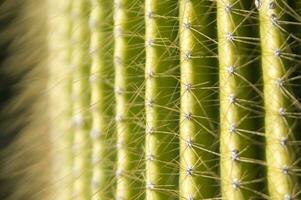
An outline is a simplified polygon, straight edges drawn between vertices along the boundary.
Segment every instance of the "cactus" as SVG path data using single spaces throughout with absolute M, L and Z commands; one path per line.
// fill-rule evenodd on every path
M 90 136 L 93 144 L 92 147 L 92 164 L 93 164 L 91 185 L 92 197 L 91 199 L 109 199 L 113 197 L 114 191 L 111 186 L 115 184 L 113 177 L 114 177 L 114 173 L 112 169 L 113 165 L 114 153 L 112 146 L 114 146 L 114 138 L 115 136 L 112 128 L 114 125 L 112 118 L 113 118 L 113 104 L 111 103 L 114 99 L 114 91 L 112 83 L 113 79 L 113 71 L 112 50 L 113 42 L 108 42 L 109 37 L 112 41 L 113 37 L 110 33 L 112 32 L 112 27 L 110 25 L 113 19 L 112 10 L 107 8 L 112 8 L 112 3 L 110 0 L 104 1 L 91 1 L 92 8 L 89 21 L 90 25 L 91 35 L 90 52 L 92 60 L 90 76 L 91 98 L 92 126 L 90 132 Z
M 141 62 L 144 60 L 143 43 L 143 24 L 138 22 L 143 20 L 142 1 L 118 0 L 114 0 L 114 38 L 115 42 L 114 47 L 115 83 L 115 111 L 117 138 L 116 145 L 117 149 L 116 168 L 116 177 L 117 181 L 115 198 L 120 199 L 143 199 L 143 194 L 140 193 L 143 186 L 142 175 L 142 163 L 143 155 L 139 154 L 143 149 L 143 119 L 141 122 L 143 111 L 143 91 L 141 86 L 143 82 L 143 70 Z
M 253 180 L 256 174 L 247 161 L 251 158 L 254 158 L 254 146 L 252 143 L 252 138 L 248 132 L 253 131 L 252 120 L 252 114 L 248 109 L 250 106 L 247 101 L 250 96 L 249 92 L 253 90 L 250 84 L 253 84 L 248 80 L 249 74 L 256 75 L 254 72 L 254 67 L 250 62 L 253 58 L 251 52 L 247 50 L 244 38 L 247 38 L 246 32 L 248 23 L 243 13 L 248 16 L 250 11 L 245 10 L 247 0 L 239 3 L 230 0 L 228 1 L 217 1 L 217 17 L 218 39 L 219 82 L 220 108 L 220 169 L 222 197 L 226 199 L 248 199 L 255 195 L 249 190 L 252 190 L 252 185 L 247 183 Z M 253 67 L 253 72 L 249 68 Z
M 260 30 L 262 61 L 262 66 L 264 86 L 265 114 L 266 151 L 267 173 L 270 197 L 273 199 L 289 199 L 296 198 L 294 193 L 297 186 L 296 177 L 291 176 L 290 172 L 294 164 L 295 156 L 291 146 L 287 144 L 287 140 L 292 140 L 293 135 L 291 121 L 290 117 L 288 113 L 292 112 L 286 94 L 282 92 L 286 90 L 287 85 L 285 83 L 289 78 L 287 73 L 289 63 L 287 59 L 291 56 L 288 45 L 285 41 L 286 39 L 282 32 L 285 28 L 279 21 L 284 19 L 285 15 L 281 16 L 285 1 L 281 2 L 272 2 L 262 2 L 259 14 L 260 19 Z
M 214 112 L 215 110 L 212 102 L 216 96 L 210 94 L 217 80 L 215 75 L 216 71 L 212 67 L 215 63 L 215 59 L 216 51 L 207 47 L 216 45 L 214 39 L 215 35 L 208 25 L 213 18 L 212 9 L 214 8 L 212 2 L 208 1 L 180 1 L 179 27 L 181 59 L 181 105 L 180 112 L 181 116 L 180 125 L 180 165 L 180 180 L 179 185 L 180 199 L 194 199 L 209 198 L 215 195 L 216 185 L 217 183 L 213 181 L 218 177 L 214 168 L 214 164 L 211 160 L 217 157 L 213 143 L 218 137 L 216 130 L 215 123 L 218 119 Z M 204 15 L 198 15 L 200 11 Z M 198 26 L 203 23 L 206 26 Z
M 0 59 L 0 76 L 15 80 L 21 87 L 9 86 L 10 95 L 23 91 L 17 98 L 8 97 L 3 93 L 0 100 L 6 108 L 0 112 L 0 126 L 13 136 L 6 137 L 0 152 L 0 186 L 3 198 L 12 199 L 53 199 L 66 200 L 70 199 L 89 200 L 108 199 L 129 200 L 218 199 L 233 200 L 254 199 L 293 200 L 301 198 L 300 177 L 300 104 L 301 5 L 298 1 L 286 0 L 214 0 L 46 0 L 36 5 L 33 0 L 23 0 L 19 3 L 14 0 L 9 3 L 0 3 L 0 30 L 3 61 Z M 25 113 L 30 113 L 30 117 L 16 116 L 33 97 L 36 103 Z M 35 27 L 45 27 L 49 28 L 38 37 L 33 36 Z M 25 69 L 15 69 L 19 62 L 24 62 Z M 49 48 L 49 57 L 44 56 L 46 41 Z M 33 175 L 36 170 L 42 173 L 40 179 Z M 40 80 L 33 84 L 28 84 L 34 77 Z M 15 9 L 15 17 L 6 10 Z M 13 66 L 12 72 L 1 66 Z M 48 102 L 48 108 L 41 113 L 44 104 Z M 48 11 L 48 25 L 44 12 Z M 35 86 L 43 92 L 34 92 Z M 10 121 L 5 121 L 6 114 L 10 117 Z M 50 127 L 50 131 L 45 131 L 44 127 Z M 31 55 L 27 48 L 33 48 Z M 19 154 L 21 148 L 25 153 Z
M 176 31 L 174 28 L 178 22 L 174 19 L 177 15 L 176 3 L 171 1 L 145 0 L 145 24 L 147 24 L 145 31 L 145 45 L 146 51 L 145 74 L 145 95 L 146 127 L 145 148 L 146 166 L 145 170 L 146 176 L 146 199 L 153 200 L 173 199 L 176 198 L 178 170 L 177 163 L 177 157 L 178 153 L 177 146 L 177 133 L 178 114 L 176 107 L 178 99 L 178 95 L 175 91 L 178 87 L 178 81 L 175 76 L 178 76 L 177 59 L 177 50 L 175 46 Z
M 58 146 L 58 152 L 63 150 L 65 153 L 52 159 L 57 160 L 57 163 L 64 163 L 65 169 L 60 171 L 60 165 L 55 166 L 54 174 L 59 173 L 61 177 L 66 177 L 64 180 L 64 184 L 69 186 L 64 188 L 57 187 L 57 190 L 61 191 L 62 196 L 57 196 L 58 199 L 66 199 L 72 196 L 73 177 L 69 175 L 72 171 L 73 161 L 73 153 L 72 149 L 74 136 L 74 132 L 72 130 L 72 110 L 73 112 L 72 103 L 72 80 L 73 76 L 71 64 L 72 52 L 71 46 L 72 24 L 71 12 L 72 8 L 72 1 L 65 1 L 58 4 L 50 5 L 58 11 L 52 16 L 62 15 L 65 20 L 58 24 L 56 20 L 50 25 L 58 32 L 53 32 L 49 34 L 49 40 L 60 41 L 59 43 L 52 42 L 50 46 L 51 51 L 50 58 L 57 58 L 52 60 L 51 65 L 55 66 L 50 71 L 51 80 L 50 81 L 50 88 L 54 91 L 50 97 L 50 101 L 57 109 L 52 111 L 51 116 L 58 120 L 52 121 L 52 126 L 56 125 L 57 129 L 53 128 L 52 133 L 53 142 L 60 141 Z M 59 95 L 63 100 L 60 104 L 56 104 L 56 99 Z M 58 71 L 60 71 L 60 76 L 56 75 Z M 63 81 L 63 84 L 57 84 Z

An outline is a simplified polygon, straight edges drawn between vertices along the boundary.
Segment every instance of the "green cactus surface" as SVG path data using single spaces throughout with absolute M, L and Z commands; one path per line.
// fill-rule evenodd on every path
M 143 12 L 142 1 L 118 0 L 114 0 L 114 55 L 115 77 L 114 85 L 115 89 L 115 115 L 117 136 L 116 147 L 117 154 L 116 165 L 116 181 L 117 181 L 115 198 L 120 199 L 143 199 L 142 188 L 144 185 L 142 179 L 143 172 L 142 169 L 143 164 L 142 160 L 144 157 L 143 153 L 144 124 L 143 115 L 144 111 L 143 90 L 142 84 L 143 82 L 143 67 L 142 63 L 144 59 L 143 27 Z
M 47 190 L 48 197 L 43 197 L 42 192 L 34 195 L 36 199 L 83 200 L 177 200 L 221 199 L 226 200 L 264 199 L 271 200 L 301 200 L 300 174 L 301 168 L 300 159 L 301 99 L 301 2 L 291 0 L 84 0 L 45 0 L 48 4 L 48 55 L 46 68 L 49 72 L 47 92 L 49 103 L 50 145 L 52 165 L 48 167 L 52 170 L 46 176 L 52 182 Z M 4 174 L 8 164 L 3 163 Z M 0 178 L 0 184 L 6 182 Z
M 196 199 L 209 198 L 216 194 L 216 184 L 217 172 L 214 166 L 215 164 L 212 159 L 217 159 L 218 154 L 215 151 L 214 144 L 218 137 L 215 126 L 217 118 L 213 104 L 214 98 L 218 98 L 212 92 L 217 80 L 214 74 L 215 70 L 213 69 L 216 53 L 216 43 L 214 39 L 215 35 L 208 25 L 214 18 L 212 11 L 214 4 L 209 1 L 188 1 L 182 0 L 180 3 L 180 22 L 179 27 L 181 59 L 181 105 L 180 112 L 181 116 L 180 125 L 180 165 L 180 179 L 179 183 L 180 199 L 187 199 L 191 198 Z M 200 11 L 204 15 L 198 15 Z
M 92 160 L 91 157 L 91 141 L 90 137 L 91 121 L 90 103 L 91 99 L 90 83 L 89 81 L 91 66 L 91 59 L 89 51 L 90 41 L 89 18 L 91 7 L 91 3 L 85 0 L 73 1 L 71 14 L 75 22 L 73 26 L 71 39 L 73 44 L 72 60 L 71 62 L 74 72 L 72 84 L 73 118 L 74 137 L 72 149 L 74 158 L 73 165 L 73 174 L 74 178 L 73 187 L 73 197 L 77 199 L 87 199 L 91 198 L 91 191 L 90 189 Z
M 114 171 L 112 170 L 114 157 L 115 151 L 113 151 L 115 142 L 113 113 L 114 87 L 112 83 L 114 79 L 113 72 L 114 72 L 112 56 L 113 51 L 113 42 L 108 42 L 108 38 L 113 39 L 112 30 L 112 26 L 111 26 L 113 18 L 112 12 L 113 4 L 111 0 L 102 1 L 92 0 L 91 3 L 92 7 L 89 21 L 91 34 L 90 50 L 91 58 L 90 84 L 91 90 L 91 102 L 92 122 L 92 126 L 90 131 L 90 135 L 92 143 L 92 174 L 91 187 L 92 195 L 91 199 L 109 199 L 114 197 L 114 191 L 112 185 L 115 185 L 114 176 Z
M 146 164 L 145 172 L 146 174 L 146 199 L 151 200 L 173 199 L 177 197 L 178 173 L 178 168 L 177 164 L 178 158 L 177 140 L 178 112 L 176 107 L 178 101 L 179 95 L 176 91 L 179 85 L 177 77 L 178 75 L 177 49 L 175 45 L 177 20 L 176 21 L 177 11 L 176 3 L 172 1 L 148 0 L 145 3 L 145 24 L 148 24 L 145 28 L 145 47 L 146 51 L 145 74 L 145 94 L 146 128 L 145 148 Z
M 290 116 L 292 111 L 291 104 L 287 98 L 289 89 L 286 83 L 289 77 L 288 71 L 289 69 L 289 61 L 291 56 L 289 46 L 285 41 L 286 37 L 282 32 L 287 28 L 281 22 L 285 16 L 280 14 L 283 12 L 285 1 L 281 2 L 274 2 L 263 2 L 259 13 L 262 62 L 263 79 L 264 83 L 265 119 L 266 155 L 267 168 L 268 186 L 271 199 L 293 199 L 295 195 L 297 184 L 296 179 L 291 172 L 295 159 L 295 153 L 292 149 L 292 145 L 288 145 L 288 141 L 293 139 L 293 131 Z

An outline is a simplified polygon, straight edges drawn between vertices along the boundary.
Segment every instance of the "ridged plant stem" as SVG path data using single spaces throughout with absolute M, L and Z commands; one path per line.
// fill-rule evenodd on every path
M 114 0 L 114 39 L 115 43 L 114 48 L 115 82 L 115 108 L 117 135 L 117 165 L 116 174 L 117 186 L 115 198 L 125 200 L 140 199 L 144 199 L 143 190 L 142 163 L 143 141 L 144 137 L 143 120 L 144 107 L 142 90 L 143 84 L 143 64 L 144 60 L 143 41 L 143 17 L 142 0 L 137 0 L 133 1 L 129 0 Z
M 90 84 L 89 80 L 90 72 L 90 53 L 89 55 L 90 37 L 89 22 L 90 4 L 89 0 L 78 0 L 74 1 L 73 0 L 72 15 L 74 22 L 72 40 L 74 46 L 73 47 L 72 63 L 74 72 L 73 87 L 73 113 L 74 135 L 73 149 L 74 153 L 74 159 L 73 170 L 74 178 L 73 197 L 74 199 L 85 200 L 91 198 L 90 181 L 91 183 L 91 150 L 90 129 L 91 125 L 90 102 Z
M 274 1 L 263 1 L 259 9 L 260 21 L 260 32 L 262 59 L 262 66 L 264 86 L 265 125 L 266 143 L 266 158 L 267 166 L 268 188 L 271 199 L 292 199 L 294 187 L 296 186 L 296 182 L 289 171 L 293 161 L 294 156 L 292 150 L 288 145 L 289 135 L 292 135 L 286 115 L 287 109 L 287 101 L 283 91 L 285 80 L 285 75 L 287 67 L 288 67 L 286 61 L 281 57 L 286 50 L 286 45 L 284 45 L 285 38 L 284 38 L 278 22 L 280 16 L 282 12 L 280 4 L 279 4 Z
M 50 87 L 49 89 L 51 97 L 51 122 L 53 141 L 53 145 L 54 153 L 53 157 L 58 158 L 55 162 L 54 171 L 53 186 L 58 180 L 65 187 L 55 187 L 59 192 L 53 195 L 53 198 L 60 200 L 72 199 L 72 191 L 73 179 L 71 174 L 73 162 L 72 144 L 73 142 L 73 132 L 71 128 L 72 110 L 72 74 L 71 61 L 72 51 L 70 38 L 72 31 L 72 21 L 71 17 L 72 1 L 70 0 L 64 1 L 54 1 L 48 2 L 53 15 L 50 18 L 50 47 L 51 51 L 50 58 L 51 63 L 50 74 Z
M 179 183 L 180 195 L 180 199 L 200 199 L 213 197 L 216 192 L 216 183 L 213 181 L 216 175 L 213 170 L 213 163 L 212 161 L 214 153 L 213 145 L 216 140 L 217 135 L 213 125 L 214 116 L 212 103 L 213 105 L 214 96 L 211 91 L 216 81 L 213 75 L 212 65 L 215 54 L 210 48 L 213 49 L 214 41 L 211 27 L 206 25 L 211 23 L 212 18 L 210 8 L 213 8 L 211 1 L 188 0 L 180 0 L 180 21 L 179 28 L 180 32 L 181 68 L 181 93 L 180 148 L 180 179 Z M 199 147 L 205 147 L 205 150 Z
M 248 105 L 241 106 L 243 102 L 249 99 L 248 94 L 253 90 L 247 80 L 247 75 L 253 73 L 255 68 L 248 70 L 249 54 L 245 49 L 247 48 L 236 38 L 244 37 L 245 32 L 244 27 L 248 27 L 243 21 L 248 18 L 242 17 L 244 13 L 243 3 L 248 1 L 224 0 L 217 0 L 217 17 L 218 39 L 219 80 L 220 110 L 220 169 L 222 198 L 226 200 L 240 200 L 252 197 L 252 187 L 250 183 L 256 174 L 247 161 L 253 156 L 253 140 L 246 140 L 245 137 L 249 137 L 246 132 L 250 131 L 250 127 L 253 127 L 249 119 L 250 113 L 243 108 L 248 108 Z
M 146 115 L 146 138 L 145 142 L 146 154 L 146 200 L 158 200 L 177 199 L 176 189 L 177 189 L 178 168 L 176 164 L 178 155 L 177 142 L 177 132 L 178 114 L 175 107 L 179 94 L 177 94 L 178 82 L 177 80 L 178 72 L 177 52 L 174 44 L 176 36 L 176 29 L 177 23 L 175 19 L 177 16 L 177 6 L 176 1 L 145 0 L 145 20 L 146 28 L 145 37 L 146 59 L 145 73 L 146 81 L 145 97 Z
M 72 33 L 72 21 L 70 15 L 72 7 L 72 1 L 65 1 L 65 5 L 63 7 L 64 11 L 63 16 L 66 21 L 64 25 L 65 26 L 63 38 L 65 42 L 62 42 L 64 51 L 65 52 L 63 60 L 63 64 L 68 66 L 66 72 L 66 76 L 62 79 L 67 85 L 62 84 L 65 90 L 65 94 L 67 94 L 66 99 L 60 102 L 64 102 L 68 105 L 63 105 L 66 109 L 63 115 L 65 118 L 66 129 L 62 131 L 64 139 L 64 148 L 66 151 L 66 160 L 67 164 L 65 170 L 66 172 L 64 177 L 63 177 L 66 181 L 66 187 L 67 191 L 63 189 L 64 197 L 66 194 L 66 198 L 71 198 L 72 194 L 72 185 L 73 183 L 72 176 L 70 173 L 72 170 L 73 161 L 72 146 L 74 135 L 71 128 L 72 110 L 72 74 L 71 61 L 72 51 L 70 38 Z
M 107 200 L 113 198 L 114 188 L 113 153 L 114 142 L 113 121 L 112 122 L 113 115 L 114 89 L 112 84 L 114 75 L 112 48 L 113 33 L 112 29 L 113 17 L 112 13 L 113 9 L 113 4 L 112 0 L 91 0 L 91 4 L 92 8 L 90 16 L 91 42 L 90 49 L 91 59 L 92 59 L 90 80 L 91 88 L 92 125 L 90 135 L 92 142 L 93 149 L 92 152 L 92 163 L 93 167 L 91 184 L 92 198 L 96 200 L 101 199 Z

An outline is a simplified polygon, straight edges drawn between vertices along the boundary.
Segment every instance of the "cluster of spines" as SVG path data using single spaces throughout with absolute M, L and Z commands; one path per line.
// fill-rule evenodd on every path
M 114 60 L 114 88 L 115 102 L 105 102 L 103 90 L 110 91 L 108 84 L 103 82 L 106 71 L 100 72 L 102 58 L 99 49 L 105 46 L 105 38 L 100 38 L 96 24 L 107 23 L 99 20 L 105 16 L 97 13 L 106 8 L 100 6 L 98 1 L 81 0 L 74 3 L 72 16 L 81 21 L 74 23 L 72 42 L 74 46 L 73 57 L 74 77 L 73 81 L 74 149 L 80 147 L 80 151 L 74 152 L 74 167 L 77 168 L 74 181 L 73 195 L 82 199 L 97 198 L 107 193 L 105 188 L 116 187 L 114 196 L 118 199 L 177 199 L 198 199 L 211 198 L 217 194 L 215 179 L 221 182 L 221 194 L 223 199 L 242 199 L 255 197 L 289 199 L 297 198 L 297 179 L 292 178 L 294 161 L 293 149 L 289 147 L 292 132 L 290 116 L 298 118 L 298 113 L 288 112 L 288 97 L 292 101 L 293 94 L 287 93 L 290 89 L 284 87 L 287 65 L 286 41 L 283 35 L 284 29 L 279 23 L 280 14 L 287 4 L 283 5 L 273 1 L 254 1 L 259 13 L 263 85 L 263 95 L 250 77 L 258 75 L 251 67 L 257 59 L 250 50 L 250 46 L 257 42 L 257 38 L 251 39 L 246 33 L 254 16 L 256 12 L 245 8 L 245 1 L 216 1 L 216 5 L 210 1 L 180 0 L 179 4 L 169 1 L 145 0 L 144 5 L 144 23 L 143 22 L 143 1 L 116 0 L 108 5 L 114 14 Z M 116 166 L 109 164 L 115 172 L 116 184 L 112 181 L 101 183 L 101 173 L 108 178 L 108 165 L 104 161 L 105 152 L 110 153 L 104 145 L 114 145 L 108 137 L 94 138 L 100 133 L 110 134 L 114 131 L 100 126 L 112 123 L 112 112 L 106 113 L 104 105 L 115 105 L 115 128 L 109 125 L 110 129 L 116 129 Z M 265 135 L 257 130 L 253 123 L 260 119 L 255 114 L 263 116 L 263 112 L 254 111 L 255 100 L 250 99 L 255 93 L 259 96 L 265 95 Z M 254 186 L 258 182 L 264 182 L 251 170 L 259 165 L 267 165 L 267 172 L 269 196 Z M 219 76 L 220 114 L 218 123 L 215 107 L 216 96 L 211 92 L 217 89 L 215 73 L 216 63 L 210 59 L 218 57 L 219 65 Z M 262 144 L 254 135 L 265 136 L 266 147 L 266 162 L 259 160 L 254 148 L 255 144 Z M 218 39 L 214 38 L 212 16 L 216 8 L 217 15 L 217 27 Z M 91 6 L 91 8 L 77 11 L 78 4 Z M 220 178 L 216 169 L 218 155 L 220 160 Z M 180 55 L 177 54 L 177 28 L 179 32 L 179 44 Z M 217 140 L 220 144 L 220 153 L 214 147 Z M 220 135 L 218 140 L 217 123 L 220 127 Z M 179 26 L 176 22 L 178 18 L 177 9 L 179 9 Z M 277 180 L 282 182 L 281 187 L 276 185 Z M 143 145 L 146 153 L 141 154 Z M 177 92 L 181 83 L 181 93 Z M 88 15 L 91 23 L 88 28 Z M 144 84 L 142 75 L 143 71 L 145 75 Z M 147 27 L 143 33 L 143 24 Z M 218 45 L 218 54 L 214 51 Z M 144 51 L 145 46 L 145 67 L 144 64 Z M 180 155 L 177 149 L 180 145 Z M 100 158 L 93 163 L 94 158 Z M 213 10 L 206 13 L 206 9 Z M 200 15 L 200 11 L 207 14 Z

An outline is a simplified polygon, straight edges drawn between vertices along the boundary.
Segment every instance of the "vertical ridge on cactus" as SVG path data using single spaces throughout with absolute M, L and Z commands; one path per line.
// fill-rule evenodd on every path
M 145 0 L 145 21 L 146 27 L 145 38 L 146 60 L 145 71 L 146 83 L 145 87 L 146 133 L 145 143 L 146 159 L 146 200 L 158 200 L 177 199 L 177 185 L 178 171 L 177 162 L 178 158 L 177 143 L 177 126 L 178 120 L 176 107 L 178 99 L 178 92 L 177 94 L 178 82 L 176 76 L 178 76 L 177 50 L 175 47 L 175 42 L 177 31 L 175 28 L 178 22 L 173 18 L 177 18 L 177 5 L 175 1 Z
M 144 189 L 143 179 L 142 162 L 144 155 L 140 154 L 143 152 L 144 130 L 143 115 L 144 111 L 143 107 L 144 103 L 143 98 L 143 64 L 144 60 L 143 41 L 143 20 L 142 0 L 137 0 L 133 1 L 129 0 L 114 0 L 114 55 L 115 81 L 114 85 L 115 89 L 115 98 L 116 104 L 115 108 L 117 139 L 117 157 L 116 176 L 117 186 L 115 198 L 120 199 L 144 199 L 143 189 Z
M 113 198 L 115 181 L 114 181 L 114 173 L 112 169 L 114 161 L 113 159 L 115 151 L 113 151 L 114 141 L 113 111 L 114 91 L 112 81 L 114 72 L 112 55 L 113 45 L 112 25 L 113 19 L 112 13 L 113 7 L 113 2 L 110 0 L 91 0 L 91 7 L 92 7 L 89 21 L 91 33 L 91 42 L 90 46 L 91 62 L 90 82 L 91 86 L 91 99 L 92 121 L 92 125 L 90 133 L 92 144 L 92 166 L 93 164 L 91 186 L 92 195 L 91 199 L 109 199 Z
M 49 22 L 52 31 L 49 34 L 49 40 L 53 41 L 49 47 L 51 52 L 50 56 L 51 66 L 53 66 L 50 70 L 50 77 L 51 79 L 49 85 L 51 92 L 50 101 L 51 107 L 57 108 L 51 110 L 52 126 L 52 136 L 54 151 L 55 152 L 53 158 L 56 164 L 53 174 L 58 176 L 52 179 L 54 182 L 63 177 L 65 178 L 59 182 L 65 187 L 56 187 L 54 188 L 60 192 L 52 197 L 59 200 L 70 199 L 72 196 L 72 191 L 73 180 L 71 174 L 73 162 L 73 154 L 72 149 L 74 133 L 71 129 L 72 107 L 72 76 L 73 74 L 71 66 L 71 59 L 72 55 L 71 42 L 70 38 L 72 33 L 72 24 L 71 15 L 72 1 L 67 0 L 65 1 L 51 2 L 50 8 L 52 16 L 55 20 Z M 59 170 L 62 164 L 65 167 L 61 170 Z M 62 16 L 63 20 L 59 20 L 58 16 Z M 61 101 L 56 101 L 59 96 Z M 56 153 L 62 151 L 64 153 Z
M 283 29 L 279 23 L 279 21 L 283 14 L 281 3 L 277 3 L 273 1 L 264 1 L 259 9 L 260 23 L 261 50 L 262 58 L 262 66 L 264 85 L 265 117 L 266 149 L 267 175 L 268 181 L 268 187 L 271 199 L 292 199 L 294 195 L 293 193 L 296 185 L 296 179 L 290 175 L 289 171 L 294 161 L 294 153 L 291 146 L 287 144 L 289 140 L 291 140 L 293 136 L 292 130 L 289 128 L 291 121 L 287 116 L 287 113 L 290 106 L 286 97 L 281 88 L 287 87 L 283 83 L 287 81 L 287 75 L 288 63 L 285 58 L 283 58 L 288 51 L 288 47 L 281 29 Z
M 217 80 L 214 74 L 214 62 L 216 54 L 214 45 L 216 44 L 212 27 L 215 25 L 209 20 L 212 20 L 212 12 L 215 8 L 213 3 L 209 1 L 190 0 L 192 1 L 181 0 L 180 3 L 179 28 L 181 57 L 181 105 L 180 112 L 181 116 L 180 121 L 180 174 L 179 185 L 180 199 L 198 199 L 209 198 L 217 194 L 217 189 L 215 180 L 218 176 L 214 168 L 215 163 L 211 161 L 218 158 L 213 145 L 216 141 L 218 137 L 215 128 L 215 124 L 217 120 L 212 103 L 216 97 L 212 92 Z
M 79 0 L 73 2 L 72 9 L 72 17 L 75 22 L 73 26 L 72 35 L 73 48 L 72 59 L 72 65 L 74 73 L 72 93 L 73 103 L 73 115 L 74 137 L 73 148 L 74 154 L 73 174 L 74 178 L 73 193 L 73 198 L 80 199 L 91 199 L 91 192 L 90 187 L 92 166 L 91 161 L 91 145 L 90 134 L 91 122 L 90 103 L 91 95 L 89 79 L 91 64 L 89 51 L 90 41 L 89 18 L 91 7 L 89 0 Z
M 241 150 L 240 137 L 233 134 L 240 118 L 239 109 L 234 103 L 232 99 L 236 98 L 238 88 L 237 77 L 235 77 L 235 69 L 240 65 L 241 61 L 239 57 L 239 50 L 233 41 L 233 34 L 236 34 L 235 29 L 239 22 L 236 16 L 232 12 L 234 1 L 228 0 L 230 1 L 217 1 L 217 13 L 219 56 L 219 62 L 220 70 L 219 74 L 220 78 L 220 121 L 221 131 L 220 135 L 221 171 L 221 179 L 222 197 L 226 199 L 243 199 L 245 198 L 240 188 L 240 183 L 243 173 L 240 165 L 237 161 L 237 159 Z
M 254 191 L 252 184 L 256 175 L 253 171 L 251 164 L 255 161 L 254 154 L 254 143 L 251 135 L 254 123 L 252 110 L 248 101 L 253 90 L 257 90 L 248 79 L 249 75 L 254 74 L 254 66 L 250 67 L 254 59 L 250 53 L 246 45 L 248 41 L 246 34 L 249 22 L 248 18 L 252 12 L 245 9 L 247 5 L 247 1 L 239 1 L 226 0 L 228 1 L 219 0 L 217 3 L 217 20 L 218 42 L 219 78 L 220 112 L 220 161 L 221 191 L 223 199 L 247 199 L 257 195 Z
M 57 105 L 57 96 L 60 95 L 62 99 L 60 106 L 53 112 L 57 111 L 54 118 L 60 117 L 58 122 L 54 122 L 59 128 L 53 132 L 55 136 L 54 137 L 54 142 L 59 141 L 60 138 L 62 138 L 62 146 L 59 147 L 59 150 L 65 152 L 61 155 L 62 159 L 58 160 L 58 163 L 64 163 L 65 168 L 61 171 L 62 175 L 58 177 L 64 177 L 64 181 L 66 185 L 66 189 L 59 188 L 60 194 L 57 198 L 64 199 L 68 199 L 72 197 L 72 191 L 73 181 L 71 173 L 72 172 L 73 158 L 72 145 L 74 137 L 74 133 L 71 128 L 72 108 L 72 86 L 73 74 L 71 65 L 72 51 L 70 46 L 71 40 L 70 38 L 72 34 L 72 21 L 71 17 L 72 1 L 63 1 L 52 3 L 54 4 L 58 3 L 57 5 L 53 5 L 52 8 L 54 10 L 58 13 L 64 15 L 64 21 L 54 25 L 60 24 L 59 28 L 54 29 L 59 32 L 53 36 L 52 40 L 59 41 L 58 43 L 53 42 L 52 44 L 58 44 L 58 47 L 52 47 L 54 48 L 52 52 L 56 52 L 51 57 L 56 59 L 50 59 L 55 62 L 58 59 L 62 63 L 53 65 L 57 67 L 52 70 L 51 78 L 54 78 L 53 83 L 54 87 L 61 87 L 62 90 L 55 89 L 59 92 L 54 94 L 53 99 L 53 106 Z M 60 80 L 56 74 L 61 73 Z M 62 84 L 57 84 L 62 81 L 65 82 Z M 56 58 L 61 56 L 61 58 L 59 59 Z

